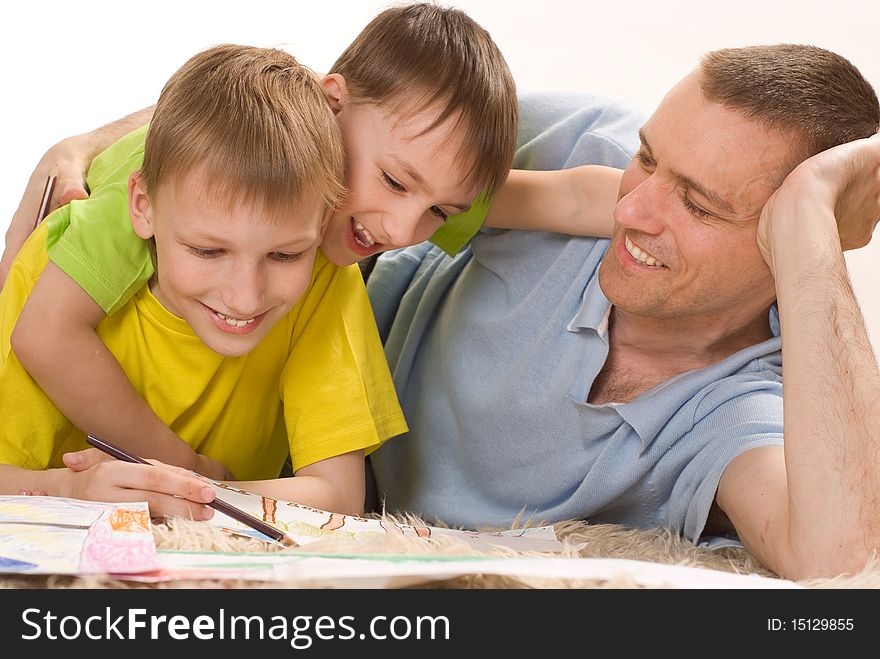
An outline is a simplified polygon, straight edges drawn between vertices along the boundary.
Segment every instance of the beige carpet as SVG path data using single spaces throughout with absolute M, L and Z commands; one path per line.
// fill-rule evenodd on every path
M 590 525 L 583 522 L 568 522 L 555 525 L 558 538 L 563 542 L 563 552 L 543 555 L 572 557 L 619 558 L 776 577 L 744 550 L 735 548 L 712 550 L 696 547 L 667 531 L 628 530 L 616 525 Z M 523 554 L 503 549 L 491 552 L 479 552 L 454 537 L 439 537 L 428 539 L 391 535 L 382 537 L 374 536 L 351 539 L 327 538 L 309 545 L 304 551 L 335 554 L 390 554 L 464 556 L 541 556 L 537 553 Z M 232 536 L 210 526 L 184 520 L 172 520 L 166 523 L 154 524 L 154 536 L 158 549 L 181 550 L 252 552 L 301 551 L 282 548 L 252 539 Z M 178 581 L 151 586 L 112 579 L 12 575 L 0 580 L 0 587 L 9 588 L 255 588 L 303 587 L 303 583 L 292 582 L 276 583 L 230 581 Z M 488 575 L 471 575 L 425 585 L 431 588 L 633 588 L 642 587 L 627 578 L 603 580 L 532 579 Z M 799 582 L 804 586 L 812 588 L 880 588 L 880 563 L 874 561 L 858 574 Z M 407 519 L 402 522 L 411 523 L 418 520 Z

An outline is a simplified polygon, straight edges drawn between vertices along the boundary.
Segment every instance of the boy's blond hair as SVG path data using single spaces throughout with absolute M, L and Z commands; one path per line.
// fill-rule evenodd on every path
M 503 183 L 512 165 L 518 125 L 518 108 L 514 81 L 504 58 L 486 30 L 460 10 L 426 3 L 417 3 L 387 9 L 374 18 L 335 62 L 329 72 L 343 75 L 354 102 L 371 101 L 397 109 L 406 95 L 415 93 L 416 105 L 405 110 L 410 114 L 424 110 L 439 110 L 427 132 L 450 117 L 465 130 L 457 158 L 465 173 L 465 182 L 492 193 Z
M 202 51 L 183 65 L 164 85 L 147 133 L 141 179 L 148 194 L 164 184 L 178 181 L 196 167 L 205 167 L 211 193 L 221 194 L 230 202 L 242 200 L 259 206 L 272 217 L 294 216 L 300 202 L 321 199 L 330 206 L 336 204 L 343 195 L 344 151 L 339 127 L 329 107 L 317 76 L 282 50 L 224 44 Z

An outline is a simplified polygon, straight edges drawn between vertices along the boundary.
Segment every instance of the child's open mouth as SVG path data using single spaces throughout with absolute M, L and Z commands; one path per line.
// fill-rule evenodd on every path
M 376 241 L 371 232 L 353 217 L 350 220 L 350 245 L 354 251 L 362 256 L 369 256 L 382 248 L 383 244 Z

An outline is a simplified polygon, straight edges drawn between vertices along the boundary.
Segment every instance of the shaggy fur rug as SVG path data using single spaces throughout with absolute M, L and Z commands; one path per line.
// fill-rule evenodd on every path
M 718 570 L 742 574 L 756 574 L 769 577 L 776 577 L 743 549 L 729 547 L 713 550 L 697 547 L 666 530 L 633 530 L 614 525 L 592 525 L 577 521 L 555 524 L 557 535 L 563 544 L 563 552 L 554 554 L 520 553 L 501 548 L 491 552 L 479 552 L 457 538 L 447 536 L 424 539 L 398 535 L 358 537 L 354 539 L 326 538 L 309 545 L 305 551 L 327 554 L 355 554 L 473 556 L 513 557 L 550 555 L 568 557 L 621 558 Z M 172 550 L 249 552 L 300 551 L 295 549 L 285 549 L 253 539 L 229 535 L 211 526 L 185 520 L 170 520 L 165 523 L 154 523 L 154 536 L 158 549 Z M 0 587 L 11 588 L 294 588 L 305 586 L 299 582 L 177 581 L 151 585 L 96 577 L 30 576 L 11 575 L 0 579 Z M 537 579 L 491 575 L 468 575 L 440 582 L 430 582 L 425 588 L 629 588 L 644 587 L 626 578 L 603 580 Z M 811 588 L 880 588 L 880 562 L 873 561 L 858 574 L 841 576 L 833 579 L 815 579 L 799 583 Z M 411 524 L 420 521 L 409 518 L 396 520 Z

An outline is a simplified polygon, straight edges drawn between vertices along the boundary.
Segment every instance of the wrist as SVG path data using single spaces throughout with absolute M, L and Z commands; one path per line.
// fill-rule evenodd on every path
M 39 489 L 46 492 L 49 496 L 66 497 L 71 497 L 71 479 L 73 472 L 66 468 L 56 468 L 33 472 L 34 478 L 33 489 Z
M 770 248 L 776 281 L 790 276 L 799 277 L 811 274 L 826 276 L 829 262 L 843 261 L 837 224 L 832 210 L 817 204 L 811 204 L 804 200 L 793 205 L 788 211 L 775 214 L 770 233 Z

